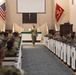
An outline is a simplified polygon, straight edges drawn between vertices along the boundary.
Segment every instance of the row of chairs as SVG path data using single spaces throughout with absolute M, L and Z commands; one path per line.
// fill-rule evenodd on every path
M 20 38 L 19 42 L 17 42 L 14 43 L 17 50 L 17 54 L 14 56 L 7 55 L 6 57 L 6 54 L 3 60 L 2 64 L 3 68 L 5 66 L 11 67 L 12 66 L 16 67 L 14 68 L 17 69 L 21 71 L 21 75 L 24 75 L 25 72 L 23 71 L 21 67 L 22 63 L 21 64 L 22 58 L 21 45 L 21 40 Z M 7 44 L 9 40 L 8 40 L 5 45 L 4 48 L 8 47 L 7 46 Z M 19 39 L 17 37 L 16 41 Z M 8 50 L 9 52 L 11 51 L 9 50 Z M 11 72 L 13 73 L 12 70 Z M 13 37 L 12 35 L 11 37 Z M 15 35 L 15 34 L 14 33 L 14 35 Z
M 51 51 L 60 59 L 70 67 L 72 68 L 70 69 L 76 70 L 76 43 L 71 44 L 69 43 L 65 43 L 51 38 L 49 40 L 49 37 L 44 37 L 44 45 Z

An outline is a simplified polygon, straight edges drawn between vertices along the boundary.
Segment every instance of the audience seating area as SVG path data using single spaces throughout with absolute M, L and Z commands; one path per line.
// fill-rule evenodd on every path
M 76 70 L 76 43 L 74 42 L 66 42 L 68 41 L 63 42 L 59 40 L 52 38 L 47 37 L 49 36 L 45 36 L 44 39 L 44 45 L 53 53 L 61 60 L 69 66 L 72 70 Z
M 23 75 L 26 73 L 22 70 L 21 65 L 22 64 L 21 61 L 22 57 L 21 46 L 21 35 L 20 37 L 18 32 L 14 32 L 10 34 L 6 32 L 0 32 L 0 55 L 1 53 L 0 58 L 0 65 L 4 67 L 5 67 L 5 70 L 7 65 L 9 71 L 10 66 L 12 68 L 14 68 L 14 71 L 16 69 L 20 70 L 21 74 L 18 75 Z M 11 73 L 14 73 L 12 72 L 13 70 L 11 69 Z M 3 73 L 1 70 L 2 74 L 3 74 Z M 7 39 L 6 40 L 6 38 L 7 38 Z
M 11 56 L 5 56 L 3 60 L 3 65 L 11 65 L 12 67 L 12 65 L 20 69 L 21 69 L 21 62 L 22 54 L 21 49 L 21 45 L 19 45 L 20 47 L 19 46 L 17 54 L 18 55 L 14 56 L 9 57 Z M 21 44 L 21 43 L 20 42 L 20 44 Z

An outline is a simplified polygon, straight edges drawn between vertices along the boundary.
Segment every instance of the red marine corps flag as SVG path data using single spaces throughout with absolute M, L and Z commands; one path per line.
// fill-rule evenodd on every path
M 64 11 L 64 9 L 57 4 L 56 5 L 56 10 L 55 15 L 57 23 L 58 22 L 60 18 Z

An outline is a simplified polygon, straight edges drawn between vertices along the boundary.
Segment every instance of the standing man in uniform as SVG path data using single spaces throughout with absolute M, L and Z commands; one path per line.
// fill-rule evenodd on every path
M 37 30 L 35 26 L 34 24 L 31 29 L 31 32 L 32 42 L 34 46 L 37 38 L 38 33 L 37 35 Z

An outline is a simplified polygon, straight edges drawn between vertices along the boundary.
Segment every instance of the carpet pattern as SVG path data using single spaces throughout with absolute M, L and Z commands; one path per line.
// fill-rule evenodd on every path
M 44 45 L 38 44 L 34 46 L 31 44 L 25 44 L 27 45 L 23 45 L 22 50 L 22 56 L 23 54 L 22 63 L 22 70 L 23 68 L 26 72 L 26 75 L 74 75 L 72 71 L 67 67 L 57 58 L 47 49 Z

